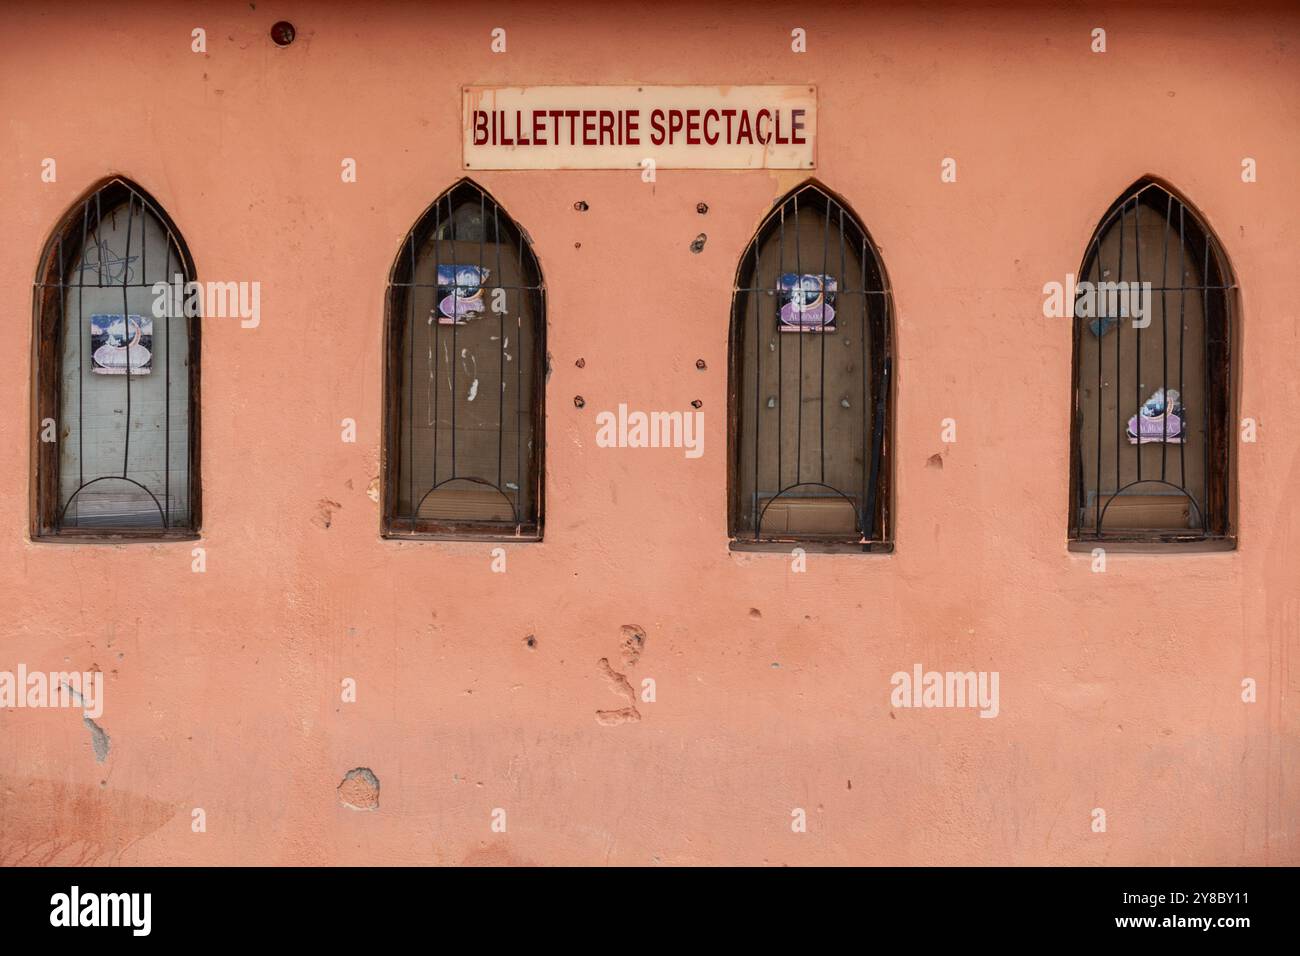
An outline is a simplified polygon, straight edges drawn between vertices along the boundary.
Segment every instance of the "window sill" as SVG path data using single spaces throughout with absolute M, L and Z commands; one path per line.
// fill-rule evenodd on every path
M 797 547 L 807 553 L 822 554 L 893 554 L 894 544 L 890 542 L 847 542 L 804 540 L 775 541 L 771 540 L 743 540 L 731 539 L 729 543 L 729 550 L 733 552 L 752 553 L 780 553 L 788 555 Z
M 1236 535 L 1207 536 L 1192 538 L 1171 537 L 1166 539 L 1143 536 L 1124 536 L 1119 534 L 1112 536 L 1070 540 L 1067 544 L 1067 551 L 1077 553 L 1090 553 L 1099 547 L 1109 553 L 1190 554 L 1231 552 L 1237 548 Z
M 120 529 L 115 531 L 93 532 L 82 530 L 73 530 L 58 532 L 35 533 L 30 536 L 32 543 L 47 544 L 105 545 L 182 543 L 201 540 L 200 532 L 191 529 L 162 531 L 133 531 Z
M 517 534 L 497 531 L 487 532 L 455 531 L 440 532 L 424 531 L 405 531 L 394 529 L 381 530 L 381 539 L 392 541 L 433 542 L 481 542 L 504 543 L 538 543 L 542 541 L 542 535 L 540 531 Z

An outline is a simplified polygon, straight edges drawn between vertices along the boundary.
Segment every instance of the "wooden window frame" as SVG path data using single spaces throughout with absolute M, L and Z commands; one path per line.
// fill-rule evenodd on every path
M 1203 529 L 1124 529 L 1108 532 L 1080 521 L 1080 500 L 1086 484 L 1082 474 L 1083 401 L 1082 396 L 1082 343 L 1089 319 L 1075 317 L 1073 303 L 1067 303 L 1072 319 L 1071 414 L 1067 550 L 1087 553 L 1099 547 L 1118 552 L 1159 553 L 1230 551 L 1237 547 L 1236 424 L 1239 407 L 1239 322 L 1232 321 L 1240 309 L 1239 287 L 1225 249 L 1203 214 L 1170 184 L 1148 175 L 1126 189 L 1101 218 L 1087 244 L 1078 274 L 1082 282 L 1088 275 L 1103 238 L 1125 206 L 1136 201 L 1145 190 L 1156 189 L 1181 207 L 1185 225 L 1183 240 L 1195 248 L 1199 242 L 1205 266 L 1198 263 L 1205 314 L 1205 370 L 1204 395 L 1206 419 L 1206 501 L 1198 502 L 1185 488 L 1181 489 L 1198 509 L 1204 508 Z
M 528 232 L 491 193 L 469 177 L 462 177 L 441 193 L 419 216 L 402 240 L 390 270 L 385 293 L 381 479 L 381 537 L 395 540 L 541 542 L 543 535 L 545 511 L 545 478 L 547 346 L 547 293 L 542 267 Z M 395 290 L 401 289 L 401 277 L 413 271 L 412 244 L 421 245 L 436 227 L 439 204 L 446 204 L 457 192 L 472 189 L 486 202 L 494 205 L 504 224 L 518 232 L 520 257 L 527 256 L 537 274 L 537 287 L 526 290 L 533 293 L 532 385 L 529 394 L 532 424 L 532 447 L 526 455 L 535 519 L 516 522 L 512 529 L 501 522 L 470 520 L 460 521 L 399 515 L 402 437 L 402 405 L 407 362 L 402 350 L 405 323 L 409 320 L 407 301 Z M 476 478 L 461 476 L 458 480 L 488 482 Z
M 795 546 L 814 553 L 893 553 L 893 455 L 896 375 L 893 348 L 895 312 L 891 283 L 877 244 L 850 204 L 816 179 L 807 179 L 775 201 L 754 230 L 737 265 L 731 303 L 728 346 L 728 461 L 727 488 L 729 549 L 734 551 L 787 552 Z M 743 286 L 756 252 L 769 238 L 786 206 L 809 192 L 827 204 L 826 216 L 837 206 L 863 239 L 863 256 L 869 255 L 881 287 L 870 294 L 879 295 L 883 308 L 879 320 L 868 318 L 872 339 L 870 356 L 872 391 L 870 400 L 873 443 L 880 451 L 864 452 L 864 484 L 875 489 L 871 508 L 871 535 L 837 535 L 761 534 L 761 514 L 756 528 L 748 528 L 743 521 L 744 507 L 739 468 L 754 468 L 754 462 L 740 462 L 747 409 L 743 405 L 745 315 L 741 315 Z M 881 431 L 878 443 L 874 436 L 877 426 Z M 815 256 L 810 261 L 814 266 L 820 260 Z
M 42 421 L 53 419 L 57 435 L 62 435 L 62 354 L 67 270 L 80 253 L 84 222 L 90 222 L 90 204 L 96 203 L 95 216 L 115 208 L 129 197 L 141 202 L 167 231 L 178 253 L 185 281 L 197 281 L 194 263 L 183 236 L 161 205 L 143 188 L 122 176 L 109 176 L 83 193 L 61 218 L 42 251 L 33 296 L 32 378 L 30 435 L 31 457 L 29 512 L 31 540 L 41 542 L 121 544 L 198 540 L 201 528 L 200 353 L 200 317 L 186 318 L 188 345 L 188 484 L 189 516 L 183 526 L 156 528 L 61 528 L 60 519 L 65 504 L 60 501 L 60 443 L 41 441 Z

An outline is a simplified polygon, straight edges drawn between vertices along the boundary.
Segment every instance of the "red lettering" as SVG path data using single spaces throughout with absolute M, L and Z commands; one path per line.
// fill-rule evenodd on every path
M 485 145 L 488 141 L 488 115 L 486 111 L 479 110 L 475 110 L 473 116 L 474 116 L 473 129 L 473 145 L 478 146 Z
M 763 129 L 764 120 L 771 121 L 771 113 L 768 109 L 763 109 L 758 112 L 755 123 L 755 127 L 759 144 L 767 145 L 771 139 L 770 133 L 765 133 Z
M 729 145 L 733 143 L 733 119 L 736 114 L 736 110 L 732 109 L 727 109 L 722 111 L 722 115 L 727 121 L 726 143 Z
M 717 110 L 712 109 L 705 111 L 703 123 L 703 133 L 704 141 L 709 145 L 713 145 L 717 143 L 718 135 L 715 131 L 710 138 L 710 118 L 715 124 L 719 118 L 719 114 Z
M 789 139 L 787 135 L 782 132 L 783 128 L 782 121 L 782 111 L 779 110 L 774 113 L 775 121 L 775 128 L 774 141 L 778 144 L 784 145 L 789 143 Z
M 700 145 L 700 140 L 699 130 L 700 128 L 700 110 L 696 109 L 692 109 L 687 112 L 686 117 L 686 143 L 689 145 Z
M 681 131 L 684 126 L 684 116 L 681 110 L 674 109 L 669 112 L 668 137 L 668 142 L 671 146 L 676 138 L 675 134 Z
M 804 127 L 803 118 L 806 112 L 804 109 L 796 109 L 791 111 L 792 123 L 791 143 L 796 144 L 803 144 L 807 141 L 800 134 Z
M 752 145 L 754 141 L 748 111 L 742 111 L 740 114 L 740 120 L 735 143 L 739 144 L 747 142 Z
M 665 131 L 663 127 L 663 122 L 664 114 L 662 110 L 656 108 L 651 115 L 651 127 L 652 131 L 650 139 L 651 144 L 656 146 L 664 144 Z

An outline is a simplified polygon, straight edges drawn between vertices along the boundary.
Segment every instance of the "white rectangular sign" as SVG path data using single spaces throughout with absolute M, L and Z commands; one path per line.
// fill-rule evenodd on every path
M 637 169 L 647 160 L 664 169 L 815 169 L 816 87 L 802 86 L 559 86 L 463 88 L 463 165 L 465 169 Z

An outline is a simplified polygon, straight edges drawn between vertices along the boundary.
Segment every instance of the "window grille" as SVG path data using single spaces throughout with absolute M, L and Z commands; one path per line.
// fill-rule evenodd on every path
M 1090 240 L 1082 267 L 1074 307 L 1074 390 L 1070 535 L 1074 542 L 1218 542 L 1231 547 L 1232 318 L 1235 284 L 1219 242 L 1193 209 L 1160 184 L 1142 179 L 1110 208 Z
M 540 270 L 527 236 L 490 195 L 469 180 L 461 180 L 434 202 L 407 236 L 392 271 L 388 292 L 388 334 L 384 533 L 390 536 L 431 536 L 453 538 L 537 539 L 541 537 L 545 366 L 545 292 Z
M 167 307 L 157 316 L 155 284 L 193 281 L 194 265 L 177 228 L 155 202 L 140 187 L 113 177 L 76 204 L 56 230 L 45 251 L 35 290 L 35 383 L 33 537 L 130 538 L 193 537 L 199 526 L 198 317 Z
M 843 203 L 815 183 L 806 183 L 783 198 L 764 220 L 739 263 L 732 307 L 730 418 L 730 532 L 736 547 L 802 542 L 867 550 L 889 550 L 892 301 L 881 259 L 865 229 Z

